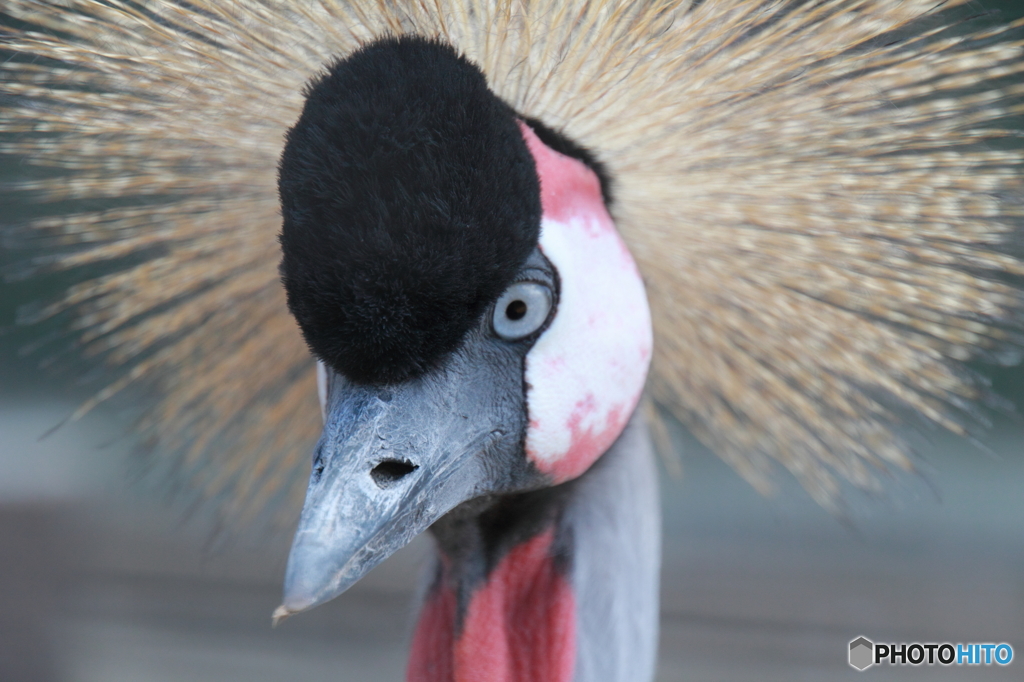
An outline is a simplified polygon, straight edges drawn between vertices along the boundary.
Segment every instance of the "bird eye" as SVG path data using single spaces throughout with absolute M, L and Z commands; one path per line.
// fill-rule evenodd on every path
M 498 336 L 506 340 L 517 340 L 527 336 L 539 329 L 547 319 L 552 306 L 552 294 L 548 286 L 535 282 L 520 282 L 510 286 L 498 300 L 495 306 L 493 318 L 493 329 Z

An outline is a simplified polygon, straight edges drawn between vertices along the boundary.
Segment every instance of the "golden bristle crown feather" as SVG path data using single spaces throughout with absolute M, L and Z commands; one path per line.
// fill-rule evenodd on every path
M 1023 262 L 1013 248 L 1024 223 L 1024 153 L 1007 121 L 1024 113 L 1022 26 L 973 29 L 958 22 L 957 3 L 928 0 L 718 0 L 702 2 L 350 1 L 126 2 L 8 0 L 3 10 L 18 22 L 3 30 L 3 151 L 57 173 L 7 188 L 34 201 L 113 200 L 106 208 L 40 218 L 27 227 L 52 248 L 51 271 L 94 266 L 89 277 L 25 320 L 71 314 L 81 347 L 121 372 L 80 413 L 132 383 L 154 386 L 161 397 L 139 427 L 176 458 L 178 474 L 234 515 L 254 513 L 282 494 L 301 497 L 310 446 L 320 426 L 312 362 L 285 304 L 277 273 L 279 220 L 275 171 L 285 132 L 299 116 L 303 84 L 329 61 L 385 34 L 441 36 L 483 69 L 494 92 L 523 115 L 541 120 L 594 152 L 614 179 L 614 217 L 642 270 L 655 319 L 656 353 L 649 387 L 654 397 L 759 489 L 768 490 L 775 465 L 785 466 L 824 505 L 834 504 L 842 479 L 870 490 L 877 468 L 912 468 L 903 431 L 908 414 L 962 433 L 985 389 L 961 363 L 975 357 L 1012 363 L 1021 344 Z

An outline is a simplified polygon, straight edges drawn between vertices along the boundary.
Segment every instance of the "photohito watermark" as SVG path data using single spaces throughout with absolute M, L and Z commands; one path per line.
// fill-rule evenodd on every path
M 1006 666 L 1012 662 L 1014 653 L 1012 646 L 1006 643 L 884 643 L 875 643 L 862 636 L 849 642 L 849 664 L 860 672 L 874 665 L 990 665 Z

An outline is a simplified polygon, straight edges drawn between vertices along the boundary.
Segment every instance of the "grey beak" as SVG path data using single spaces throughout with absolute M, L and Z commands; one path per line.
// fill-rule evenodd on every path
M 309 486 L 286 570 L 283 604 L 274 614 L 275 622 L 338 596 L 371 569 L 460 503 L 488 493 L 534 486 L 541 483 L 520 453 L 523 419 L 521 365 L 516 356 L 502 358 L 477 347 L 482 353 L 460 351 L 444 369 L 400 385 L 384 388 L 353 385 L 334 375 L 330 391 L 327 421 L 316 451 Z

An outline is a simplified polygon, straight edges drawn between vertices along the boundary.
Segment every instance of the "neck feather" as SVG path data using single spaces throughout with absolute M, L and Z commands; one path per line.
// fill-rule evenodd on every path
M 450 515 L 432 529 L 438 546 L 438 559 L 414 635 L 408 673 L 408 682 L 534 682 L 645 682 L 653 678 L 657 633 L 660 530 L 656 475 L 648 433 L 638 414 L 608 452 L 584 475 L 572 482 L 543 491 L 472 504 Z

